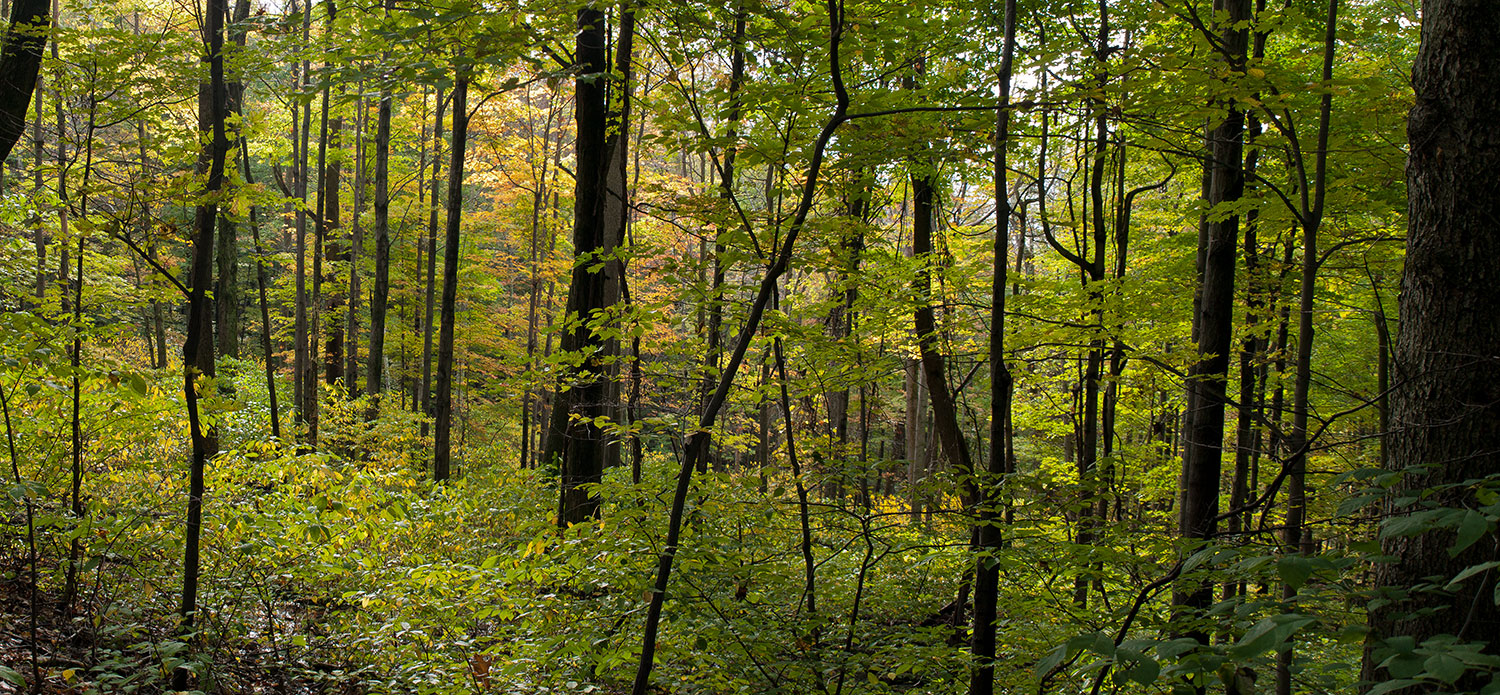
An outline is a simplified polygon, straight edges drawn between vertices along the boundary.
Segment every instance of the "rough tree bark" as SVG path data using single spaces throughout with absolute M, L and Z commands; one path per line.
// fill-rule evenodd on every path
M 240 336 L 242 319 L 238 265 L 238 233 L 236 221 L 227 211 L 221 211 L 217 224 L 216 256 L 217 272 L 214 289 L 215 335 L 218 356 L 240 358 Z M 244 49 L 246 38 L 243 22 L 248 16 L 250 4 L 247 0 L 237 0 L 229 29 L 229 38 L 236 52 Z M 242 115 L 245 90 L 237 69 L 226 75 L 226 108 L 228 114 Z
M 1408 237 L 1400 307 L 1402 323 L 1395 345 L 1395 391 L 1391 394 L 1390 470 L 1406 472 L 1391 498 L 1430 490 L 1432 501 L 1450 508 L 1476 507 L 1475 486 L 1464 481 L 1495 476 L 1500 470 L 1500 303 L 1500 153 L 1500 65 L 1500 4 L 1485 0 L 1425 0 L 1421 41 L 1412 76 L 1416 99 L 1408 119 Z M 1413 590 L 1430 576 L 1451 577 L 1468 567 L 1500 558 L 1492 535 L 1450 557 L 1456 534 L 1438 530 L 1385 540 L 1382 551 L 1395 559 L 1376 568 L 1376 583 L 1395 601 L 1370 613 L 1371 640 L 1364 664 L 1364 678 L 1380 682 L 1394 677 L 1379 664 L 1387 655 L 1380 641 L 1397 635 L 1414 638 L 1417 644 L 1443 632 L 1468 641 L 1489 640 L 1488 654 L 1500 654 L 1500 605 L 1491 600 L 1498 574 L 1492 569 L 1462 583 L 1449 592 Z M 1445 690 L 1475 693 L 1488 678 L 1472 670 Z M 1420 508 L 1416 505 L 1390 509 L 1394 515 L 1408 514 Z
M 424 307 L 422 316 L 421 331 L 423 335 L 422 372 L 413 401 L 413 408 L 427 417 L 433 416 L 431 392 L 434 327 L 434 315 L 436 303 L 436 255 L 441 185 L 441 154 L 444 137 L 443 133 L 444 113 L 447 102 L 440 87 L 436 94 L 437 107 L 434 122 L 433 167 L 430 190 L 428 226 L 426 244 L 427 258 Z M 428 425 L 425 419 L 420 430 L 423 437 L 428 435 Z
M 391 136 L 392 96 L 389 87 L 383 84 L 380 91 L 377 121 L 374 184 L 374 220 L 375 254 L 374 285 L 370 301 L 370 331 L 368 353 L 369 359 L 366 374 L 366 393 L 377 396 L 372 402 L 368 415 L 373 418 L 380 406 L 378 396 L 383 391 L 385 341 L 389 288 L 390 242 L 389 233 L 389 160 Z M 393 0 L 387 0 L 386 11 L 389 15 Z

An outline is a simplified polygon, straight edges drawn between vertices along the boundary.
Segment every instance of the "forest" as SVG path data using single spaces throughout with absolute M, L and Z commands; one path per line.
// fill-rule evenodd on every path
M 0 416 L 0 693 L 248 693 L 1129 694 L 1500 693 L 1500 4 L 1482 0 L 587 0 L 0 0 Z

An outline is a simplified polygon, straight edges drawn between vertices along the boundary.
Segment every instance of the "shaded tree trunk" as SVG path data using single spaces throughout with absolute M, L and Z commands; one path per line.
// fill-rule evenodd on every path
M 1000 576 L 998 555 L 1003 542 L 1003 480 L 1010 471 L 1006 430 L 1011 414 L 1013 379 L 1005 360 L 1006 293 L 1008 280 L 1011 207 L 1008 197 L 1007 147 L 1010 143 L 1010 112 L 1011 82 L 1015 44 L 1016 0 L 1006 0 L 1004 7 L 1005 22 L 999 80 L 999 97 L 1002 108 L 997 112 L 993 174 L 993 191 L 996 206 L 993 251 L 990 326 L 988 338 L 990 389 L 989 451 L 983 476 L 975 482 L 978 496 L 974 526 L 976 561 L 974 588 L 974 610 L 970 647 L 972 659 L 969 688 L 970 695 L 992 695 L 994 691 L 994 664 Z
M 203 200 L 195 209 L 195 232 L 190 293 L 187 314 L 187 333 L 184 345 L 184 393 L 188 414 L 192 453 L 184 550 L 183 579 L 178 630 L 181 635 L 192 635 L 196 630 L 204 472 L 206 461 L 218 452 L 215 433 L 201 419 L 198 388 L 199 377 L 213 378 L 214 346 L 212 338 L 212 307 L 208 293 L 213 271 L 214 224 L 218 217 L 217 196 L 223 187 L 225 162 L 228 146 L 225 128 L 226 93 L 223 62 L 223 21 L 226 9 L 225 0 L 206 0 L 204 27 L 205 54 L 201 59 L 209 64 L 209 83 L 200 85 L 198 130 L 212 132 L 212 138 L 199 163 L 199 172 L 206 175 Z M 179 667 L 173 672 L 172 689 L 189 690 L 190 669 Z
M 43 52 L 52 21 L 49 11 L 49 0 L 13 0 L 7 32 L 0 55 L 0 163 L 4 162 L 25 130 L 27 110 L 37 84 Z
M 1183 434 L 1183 453 L 1179 531 L 1184 538 L 1205 541 L 1216 536 L 1227 387 L 1228 357 L 1231 347 L 1235 265 L 1239 230 L 1238 215 L 1229 215 L 1220 220 L 1208 219 L 1200 249 L 1203 260 L 1196 315 L 1198 361 L 1190 368 Z M 1213 207 L 1239 200 L 1243 192 L 1242 141 L 1244 114 L 1231 104 L 1223 121 L 1213 129 L 1210 139 L 1210 161 L 1206 205 Z M 1220 37 L 1231 60 L 1230 70 L 1244 70 L 1248 37 L 1241 24 L 1250 20 L 1249 0 L 1223 0 L 1228 13 Z M 1204 585 L 1181 588 L 1174 600 L 1179 606 L 1204 609 L 1212 599 L 1212 586 Z M 1208 636 L 1195 629 L 1188 632 L 1203 642 Z
M 560 349 L 583 359 L 577 367 L 560 370 L 542 460 L 556 464 L 560 478 L 557 524 L 563 527 L 595 516 L 599 499 L 581 486 L 599 482 L 605 468 L 619 453 L 600 423 L 600 418 L 617 419 L 618 388 L 612 376 L 617 370 L 613 358 L 618 352 L 618 341 L 601 337 L 607 312 L 619 302 L 622 264 L 613 256 L 622 241 L 624 188 L 630 81 L 630 54 L 633 37 L 633 11 L 623 11 L 617 46 L 616 72 L 622 77 L 618 85 L 603 77 L 608 71 L 605 19 L 603 11 L 587 7 L 578 12 L 577 68 L 581 77 L 575 84 L 576 165 L 573 242 L 575 255 L 566 310 L 572 326 L 562 334 Z
M 969 448 L 958 420 L 956 405 L 947 381 L 943 356 L 940 351 L 932 301 L 931 270 L 934 264 L 933 241 L 935 222 L 933 211 L 936 194 L 934 172 L 912 175 L 913 205 L 913 253 L 920 265 L 915 283 L 919 301 L 914 314 L 914 325 L 920 357 L 920 364 L 926 383 L 934 420 L 934 433 L 944 455 L 952 465 L 956 466 L 962 479 L 960 497 L 966 506 L 974 501 L 972 475 L 975 471 Z
M 447 103 L 440 87 L 436 94 L 437 105 L 434 126 L 433 170 L 432 175 L 428 227 L 424 317 L 422 325 L 423 342 L 422 365 L 422 376 L 412 406 L 428 417 L 434 417 L 431 392 L 434 327 L 434 314 L 436 303 L 436 257 L 440 196 L 441 153 L 443 142 L 444 111 Z M 428 424 L 424 421 L 421 429 L 422 437 L 428 434 Z
M 296 274 L 294 308 L 295 322 L 293 378 L 296 409 L 298 423 L 304 426 L 310 425 L 309 386 L 306 376 L 311 358 L 309 341 L 308 306 L 306 280 L 308 202 L 307 197 L 308 163 L 311 117 L 311 99 L 302 102 L 300 125 L 294 127 L 294 138 L 295 196 L 302 203 L 296 207 L 295 256 L 295 270 Z M 300 89 L 305 92 L 311 89 L 310 61 L 304 57 L 299 67 Z M 310 0 L 303 12 L 302 44 L 305 48 L 309 43 L 311 16 Z M 294 123 L 299 119 L 294 106 L 293 117 Z M 294 0 L 291 11 L 296 14 L 297 6 Z
M 357 399 L 363 391 L 358 374 L 358 323 L 362 284 L 359 269 L 363 247 L 363 235 L 362 214 L 365 201 L 366 177 L 365 136 L 368 118 L 367 103 L 363 97 L 364 85 L 362 80 L 358 88 L 359 95 L 355 101 L 355 125 L 353 199 L 350 234 L 344 255 L 348 266 L 347 296 L 343 321 L 344 362 L 343 377 L 349 399 Z
M 375 252 L 373 286 L 370 302 L 370 331 L 365 392 L 378 398 L 372 401 L 369 417 L 373 417 L 381 406 L 378 396 L 383 393 L 385 348 L 389 294 L 390 241 L 389 232 L 389 162 L 391 139 L 392 97 L 390 89 L 383 84 L 379 96 L 376 132 L 374 186 L 374 220 Z M 387 0 L 385 9 L 388 16 L 393 6 L 393 0 Z M 434 186 L 434 207 L 436 194 Z
M 438 342 L 436 378 L 436 392 L 433 399 L 434 423 L 434 480 L 445 481 L 450 477 L 451 448 L 454 334 L 463 193 L 464 159 L 467 137 L 467 95 L 470 76 L 466 67 L 458 67 L 453 92 L 453 124 L 452 151 L 449 173 L 443 280 L 441 306 L 441 323 Z
M 1478 0 L 1424 1 L 1422 39 L 1412 76 L 1416 99 L 1408 120 L 1408 234 L 1395 353 L 1396 388 L 1391 396 L 1390 470 L 1406 471 L 1391 496 L 1420 495 L 1444 507 L 1464 509 L 1465 525 L 1473 525 L 1476 486 L 1464 482 L 1500 474 L 1500 361 L 1494 349 L 1500 342 L 1500 236 L 1494 232 L 1500 212 L 1500 139 L 1500 63 L 1493 59 L 1500 51 L 1500 4 Z M 1456 635 L 1460 641 L 1490 641 L 1484 651 L 1491 657 L 1500 654 L 1500 605 L 1491 600 L 1498 574 L 1492 569 L 1442 592 L 1417 588 L 1437 576 L 1436 588 L 1465 568 L 1500 559 L 1493 535 L 1482 533 L 1472 545 L 1461 547 L 1450 529 L 1429 531 L 1384 539 L 1382 551 L 1394 560 L 1376 566 L 1376 584 L 1393 602 L 1370 612 L 1371 633 L 1362 674 L 1369 680 L 1384 681 L 1394 677 L 1378 665 L 1390 654 L 1382 640 L 1404 635 L 1419 644 L 1441 633 Z M 1475 693 L 1490 677 L 1472 668 L 1445 690 Z M 1388 509 L 1394 515 L 1407 515 L 1421 508 L 1414 505 Z

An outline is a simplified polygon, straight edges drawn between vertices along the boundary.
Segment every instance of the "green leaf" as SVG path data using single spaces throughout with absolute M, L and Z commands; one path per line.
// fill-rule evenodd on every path
M 1424 660 L 1420 656 L 1410 653 L 1402 653 L 1391 656 L 1379 665 L 1385 668 L 1394 677 L 1403 679 L 1415 677 L 1424 670 Z
M 1108 657 L 1115 656 L 1115 646 L 1112 639 L 1100 632 L 1096 632 L 1078 635 L 1068 640 L 1066 647 L 1070 653 L 1082 650 L 1087 650 Z
M 1311 559 L 1298 555 L 1281 558 L 1277 563 L 1277 570 L 1282 580 L 1291 591 L 1296 592 L 1303 586 L 1313 573 L 1315 569 L 1315 564 Z
M 1446 683 L 1453 683 L 1465 673 L 1466 667 L 1462 661 L 1448 654 L 1437 654 L 1428 658 L 1423 665 L 1426 671 Z
M 1366 695 L 1381 695 L 1403 689 L 1416 684 L 1415 680 L 1403 678 L 1399 678 L 1382 682 L 1371 688 Z
M 1456 539 L 1454 545 L 1448 549 L 1450 557 L 1455 557 L 1480 539 L 1489 531 L 1489 519 L 1479 512 L 1472 510 L 1467 510 L 1460 521 Z
M 23 675 L 18 672 L 6 666 L 0 665 L 0 679 L 13 685 L 20 689 L 26 688 L 26 681 Z
M 1123 677 L 1131 681 L 1144 685 L 1150 685 L 1159 677 L 1161 669 L 1159 664 L 1154 660 L 1147 657 L 1142 657 L 1122 673 Z
M 1281 614 L 1264 619 L 1251 628 L 1230 651 L 1236 659 L 1246 659 L 1279 647 L 1297 630 L 1316 621 L 1316 617 L 1297 614 Z
M 1438 524 L 1434 523 L 1438 517 L 1454 510 L 1426 510 L 1406 516 L 1389 519 L 1382 526 L 1380 533 L 1380 538 L 1385 539 L 1415 535 L 1431 530 Z
M 1054 649 L 1045 657 L 1038 662 L 1035 668 L 1036 675 L 1043 676 L 1049 673 L 1059 665 L 1066 657 L 1068 650 L 1067 645 L 1060 645 Z
M 1172 640 L 1160 643 L 1156 645 L 1156 651 L 1159 657 L 1164 660 L 1172 660 L 1192 650 L 1198 646 L 1198 642 L 1191 638 L 1178 638 Z
M 1343 627 L 1337 638 L 1338 642 L 1345 644 L 1362 644 L 1369 633 L 1369 629 L 1367 625 L 1358 623 L 1351 623 Z
M 1496 567 L 1500 567 L 1500 561 L 1491 561 L 1471 566 L 1462 571 L 1445 585 L 1445 590 L 1451 590 L 1455 588 L 1465 580 L 1481 573 Z

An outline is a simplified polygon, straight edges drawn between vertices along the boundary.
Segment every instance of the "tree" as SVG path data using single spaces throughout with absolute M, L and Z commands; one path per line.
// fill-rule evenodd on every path
M 387 305 L 389 296 L 390 249 L 389 224 L 389 166 L 391 137 L 392 95 L 389 87 L 383 84 L 379 94 L 376 134 L 375 170 L 374 181 L 375 267 L 374 285 L 370 305 L 369 361 L 366 373 L 366 393 L 378 397 L 383 391 Z M 392 8 L 393 0 L 387 0 L 384 11 L 388 17 Z M 378 399 L 372 406 L 372 415 L 380 406 Z
M 1495 233 L 1500 204 L 1500 131 L 1494 127 L 1500 109 L 1500 5 L 1480 0 L 1424 1 L 1422 39 L 1412 76 L 1417 99 L 1408 116 L 1410 151 L 1407 169 L 1408 207 L 1406 261 L 1399 304 L 1402 321 L 1395 348 L 1397 384 L 1391 396 L 1390 469 L 1402 475 L 1393 497 L 1426 496 L 1432 503 L 1403 501 L 1389 511 L 1400 518 L 1433 506 L 1458 510 L 1458 530 L 1387 535 L 1382 551 L 1394 560 L 1377 566 L 1376 582 L 1391 602 L 1370 611 L 1371 642 L 1362 667 L 1365 679 L 1378 682 L 1415 675 L 1399 666 L 1411 649 L 1396 649 L 1398 636 L 1412 645 L 1432 647 L 1432 639 L 1448 634 L 1460 641 L 1487 642 L 1486 654 L 1500 655 L 1494 640 L 1500 633 L 1500 604 L 1492 600 L 1497 575 L 1493 568 L 1442 593 L 1420 588 L 1431 576 L 1439 577 L 1436 587 L 1470 567 L 1500 560 L 1493 538 L 1481 538 L 1489 525 L 1475 508 L 1486 504 L 1478 492 L 1492 489 L 1500 468 L 1500 361 L 1494 349 L 1500 344 L 1500 234 Z M 1472 670 L 1449 686 L 1459 692 L 1476 692 L 1488 677 Z M 1389 692 L 1430 692 L 1408 681 L 1408 687 Z
M 226 157 L 229 147 L 225 126 L 227 98 L 223 56 L 223 24 L 227 9 L 226 0 L 206 0 L 203 36 L 204 52 L 202 60 L 209 64 L 209 82 L 200 86 L 198 130 L 211 134 L 198 168 L 206 177 L 201 200 L 195 209 L 191 292 L 187 308 L 188 322 L 184 349 L 184 395 L 187 406 L 192 450 L 183 570 L 183 584 L 179 609 L 179 629 L 183 635 L 192 635 L 197 623 L 201 528 L 205 469 L 208 459 L 217 454 L 217 441 L 212 429 L 204 420 L 200 402 L 201 378 L 212 379 L 214 372 L 214 345 L 212 333 L 212 305 L 208 293 L 213 275 L 215 223 L 218 217 L 218 196 L 224 185 Z M 187 690 L 190 670 L 180 667 L 173 672 L 172 685 L 174 690 Z
M 32 95 L 37 83 L 47 33 L 50 28 L 49 0 L 15 0 L 12 5 L 8 28 L 0 54 L 0 163 L 4 162 L 25 130 L 27 113 Z
M 1004 7 L 1004 34 L 999 79 L 1000 108 L 996 115 L 993 189 L 996 202 L 992 268 L 990 326 L 988 339 L 991 407 L 989 429 L 990 448 L 983 473 L 976 486 L 978 494 L 975 540 L 977 555 L 974 588 L 974 609 L 971 650 L 975 663 L 971 670 L 969 695 L 991 695 L 994 691 L 995 625 L 1000 574 L 998 557 L 1003 539 L 1002 486 L 1005 474 L 1012 473 L 1007 443 L 1014 379 L 1005 360 L 1005 327 L 1012 207 L 1008 199 L 1007 149 L 1010 145 L 1010 106 L 1015 45 L 1016 0 L 1006 0 Z
M 1221 121 L 1209 134 L 1205 204 L 1211 211 L 1199 242 L 1200 278 L 1194 321 L 1197 332 L 1197 360 L 1189 371 L 1183 431 L 1182 488 L 1179 528 L 1182 538 L 1205 542 L 1216 535 L 1227 394 L 1228 357 L 1231 347 L 1236 251 L 1239 238 L 1239 216 L 1232 208 L 1243 194 L 1242 139 L 1245 115 L 1236 104 L 1228 103 Z M 1223 58 L 1230 70 L 1244 71 L 1249 35 L 1243 24 L 1250 18 L 1250 0 L 1224 0 L 1225 16 L 1219 31 Z M 1212 587 L 1206 584 L 1180 590 L 1177 603 L 1195 608 L 1206 608 L 1212 600 Z M 1193 629 L 1194 635 L 1205 644 L 1208 633 Z
M 436 368 L 436 390 L 433 404 L 434 432 L 433 476 L 435 481 L 444 481 L 450 477 L 452 416 L 453 362 L 456 300 L 458 279 L 463 198 L 463 181 L 469 117 L 467 98 L 473 67 L 461 53 L 456 59 L 454 88 L 452 96 L 453 123 L 452 147 L 449 175 L 441 305 Z
M 566 308 L 568 327 L 562 334 L 561 350 L 581 364 L 560 370 L 542 460 L 557 465 L 561 482 L 556 523 L 562 526 L 582 521 L 597 514 L 598 498 L 581 486 L 599 481 L 606 466 L 618 457 L 618 446 L 611 442 L 603 420 L 617 418 L 618 389 L 612 375 L 617 373 L 618 340 L 606 337 L 607 325 L 615 320 L 608 314 L 620 301 L 623 265 L 616 256 L 623 241 L 623 211 L 627 133 L 630 58 L 635 12 L 624 11 L 618 35 L 618 56 L 615 67 L 621 78 L 618 82 L 609 75 L 604 11 L 587 6 L 577 14 L 575 109 L 577 175 L 575 180 L 573 240 L 575 257 Z

